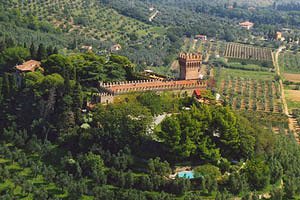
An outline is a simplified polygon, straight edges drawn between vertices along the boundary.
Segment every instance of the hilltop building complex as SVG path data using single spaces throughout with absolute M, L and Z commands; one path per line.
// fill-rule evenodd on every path
M 202 55 L 199 53 L 180 53 L 179 57 L 180 69 L 180 73 L 179 80 L 159 80 L 155 79 L 143 80 L 130 81 L 126 82 L 99 83 L 99 94 L 93 97 L 92 103 L 103 103 L 105 104 L 112 103 L 116 96 L 128 93 L 134 92 L 157 91 L 194 91 L 195 89 L 200 90 L 205 90 L 207 87 L 207 82 L 201 79 L 204 77 L 200 74 L 202 59 Z

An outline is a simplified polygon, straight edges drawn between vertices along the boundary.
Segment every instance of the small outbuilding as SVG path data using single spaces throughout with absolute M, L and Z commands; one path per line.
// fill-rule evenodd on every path
M 197 89 L 193 91 L 193 96 L 197 98 L 198 99 L 202 98 L 201 97 L 201 93 L 200 89 Z
M 21 65 L 17 65 L 16 68 L 19 72 L 33 72 L 40 68 L 41 69 L 42 69 L 41 66 L 41 62 L 34 60 L 30 60 L 26 62 L 25 62 Z
M 248 30 L 250 30 L 254 25 L 254 23 L 247 21 L 239 23 L 240 27 L 244 28 Z
M 207 36 L 205 35 L 195 35 L 195 39 L 205 41 L 207 41 Z
M 122 46 L 120 44 L 116 44 L 112 46 L 111 47 L 110 49 L 111 51 L 112 52 L 118 51 L 122 49 Z

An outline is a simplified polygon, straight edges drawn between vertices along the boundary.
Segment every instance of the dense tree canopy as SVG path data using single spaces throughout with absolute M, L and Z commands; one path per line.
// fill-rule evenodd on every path
M 194 105 L 190 111 L 186 111 L 168 118 L 163 121 L 161 131 L 159 135 L 172 152 L 178 154 L 178 156 L 195 159 L 218 161 L 222 155 L 231 159 L 250 158 L 254 154 L 255 134 L 254 130 L 245 130 L 245 120 L 235 114 L 227 108 L 217 107 L 211 107 L 203 105 L 199 106 Z

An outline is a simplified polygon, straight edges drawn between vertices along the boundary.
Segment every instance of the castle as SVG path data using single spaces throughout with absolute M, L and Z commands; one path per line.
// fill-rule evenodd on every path
M 179 57 L 180 71 L 180 79 L 183 80 L 192 80 L 199 79 L 200 77 L 201 64 L 202 60 L 202 55 L 199 53 L 194 54 L 190 53 L 180 53 Z
M 107 83 L 99 82 L 99 94 L 94 96 L 93 97 L 92 102 L 97 103 L 101 103 L 105 104 L 112 103 L 116 96 L 128 93 L 134 92 L 157 91 L 192 91 L 196 89 L 205 90 L 207 87 L 207 82 L 201 79 L 203 77 L 200 72 L 202 61 L 202 55 L 199 53 L 180 53 L 178 58 L 180 66 L 180 73 L 179 80 L 141 80 L 121 82 L 115 82 Z

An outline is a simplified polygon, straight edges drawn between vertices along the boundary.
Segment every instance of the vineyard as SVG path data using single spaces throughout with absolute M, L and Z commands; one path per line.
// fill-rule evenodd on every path
M 271 67 L 273 66 L 272 59 L 272 50 L 267 48 L 262 48 L 246 45 L 234 43 L 228 43 L 226 46 L 224 57 L 228 58 L 231 61 L 239 61 L 256 63 L 256 64 L 261 62 L 261 64 L 265 67 Z
M 233 109 L 240 110 L 262 111 L 265 112 L 282 113 L 282 107 L 280 97 L 279 84 L 271 80 L 258 80 L 250 78 L 227 76 L 227 78 L 221 81 L 220 88 L 220 93 L 226 97 L 227 102 Z
M 300 73 L 300 54 L 286 53 L 282 53 L 284 54 L 280 54 L 279 59 L 279 64 L 283 72 L 298 73 Z

